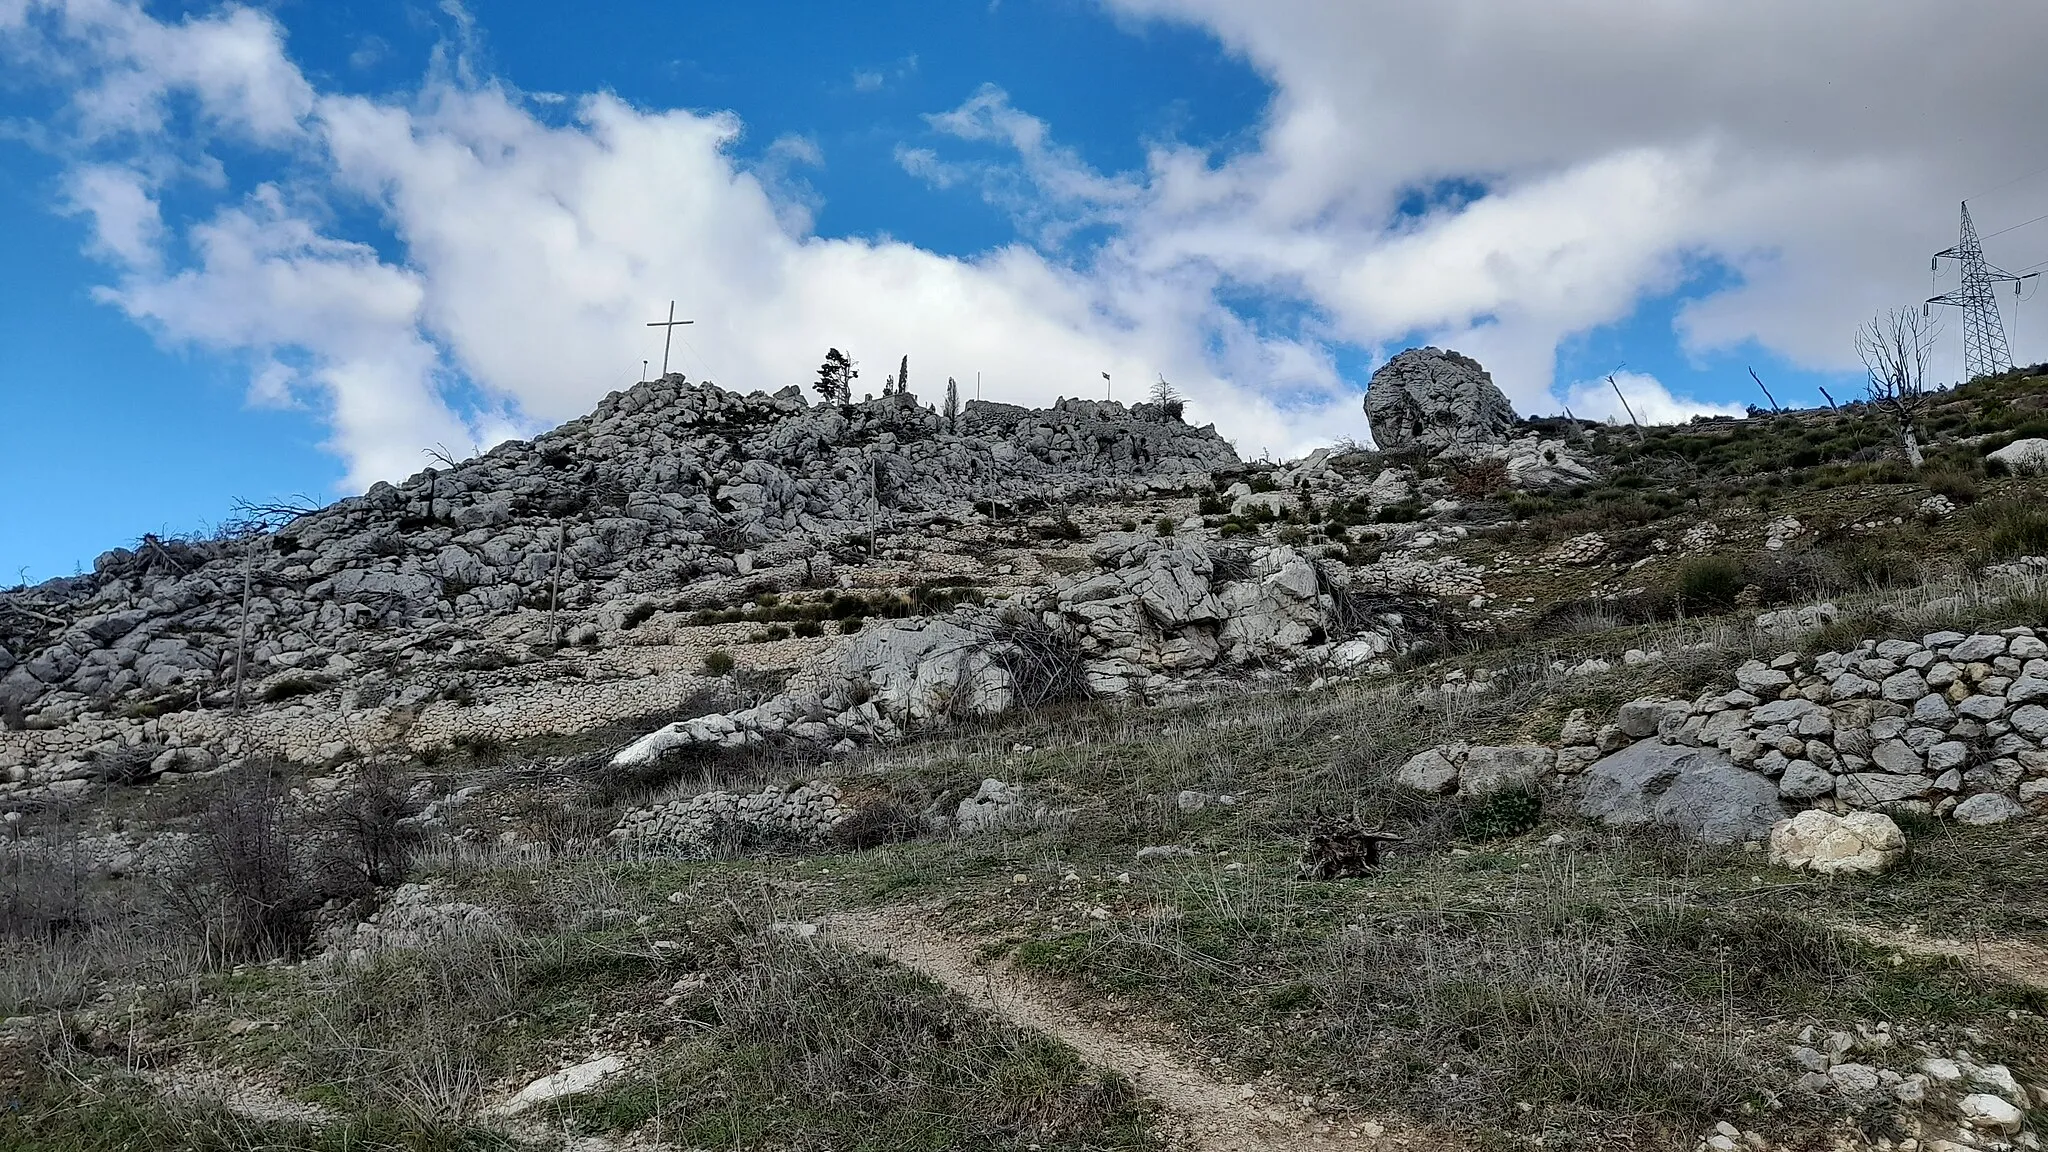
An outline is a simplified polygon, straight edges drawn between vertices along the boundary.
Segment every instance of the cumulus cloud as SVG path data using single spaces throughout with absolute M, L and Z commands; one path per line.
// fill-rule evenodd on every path
M 1527 9 L 1478 0 L 1404 6 L 1217 0 L 1104 0 L 1122 16 L 1196 23 L 1253 63 L 1275 88 L 1255 144 L 1227 153 L 1155 140 L 1140 171 L 1098 172 L 998 87 L 982 88 L 895 152 L 905 171 L 1011 211 L 1026 241 L 964 259 L 897 242 L 816 235 L 816 196 L 799 174 L 824 162 L 814 140 L 790 135 L 744 163 L 737 117 L 638 107 L 602 92 L 550 103 L 478 74 L 468 9 L 446 0 L 456 37 L 416 92 L 379 100 L 321 90 L 295 66 L 276 20 L 250 7 L 159 21 L 133 0 L 0 0 L 0 44 L 72 95 L 64 127 L 76 158 L 59 207 L 92 219 L 94 248 L 115 270 L 101 297 L 164 336 L 246 358 L 254 402 L 313 404 L 326 413 L 354 485 L 415 470 L 426 444 L 481 445 L 578 414 L 659 352 L 647 326 L 673 297 L 699 323 L 680 332 L 676 364 L 747 389 L 807 381 L 828 344 L 880 365 L 909 352 L 921 382 L 983 373 L 985 395 L 1024 403 L 1099 392 L 1104 371 L 1133 392 L 1162 372 L 1249 455 L 1287 455 L 1365 429 L 1356 389 L 1337 361 L 1427 340 L 1479 356 L 1522 410 L 1608 415 L 1604 380 L 1555 385 L 1560 343 L 1631 315 L 1647 296 L 1689 291 L 1676 336 L 1696 355 L 1754 343 L 1818 369 L 1852 365 L 1848 334 L 1874 308 L 1923 295 L 1919 255 L 1950 242 L 1959 174 L 2009 175 L 2009 156 L 2048 153 L 2048 128 L 2033 115 L 2048 82 L 2028 58 L 2040 22 L 2033 0 L 1986 0 L 1968 27 L 1970 50 L 1927 55 L 1924 44 L 1955 40 L 1952 14 L 1820 0 L 1791 11 L 1766 0 L 1587 1 Z M 1634 374 L 1622 384 L 1650 421 L 1712 409 Z M 1690 279 L 1702 265 L 1732 272 L 1728 286 L 1700 290 Z M 386 235 L 338 231 L 367 208 Z
M 1566 389 L 1565 403 L 1576 418 L 1626 423 L 1632 418 L 1646 425 L 1682 423 L 1695 415 L 1744 416 L 1746 411 L 1742 405 L 1704 404 L 1698 401 L 1676 397 L 1654 375 L 1627 371 L 1614 373 L 1612 384 L 1605 378 L 1574 383 Z
M 2030 59 L 2048 22 L 2035 0 L 1985 0 L 1964 18 L 1939 5 L 1892 5 L 1880 12 L 1853 0 L 1817 0 L 1790 8 L 1767 0 L 1502 5 L 1492 0 L 1399 5 L 1282 0 L 1250 7 L 1230 0 L 1104 0 L 1121 14 L 1191 23 L 1211 31 L 1274 81 L 1277 90 L 1257 147 L 1225 158 L 1164 145 L 1151 163 L 1158 204 L 1142 235 L 1154 260 L 1208 260 L 1235 278 L 1299 288 L 1350 339 L 1375 341 L 1496 324 L 1523 357 L 1490 366 L 1518 402 L 1541 402 L 1559 339 L 1627 316 L 1641 298 L 1671 289 L 1688 263 L 1715 262 L 1736 274 L 1734 286 L 1702 295 L 1683 310 L 1679 336 L 1697 354 L 1757 343 L 1815 370 L 1852 367 L 1851 331 L 1875 309 L 1925 296 L 1924 254 L 1954 242 L 1957 200 L 2032 167 L 2048 149 L 2048 125 L 2038 115 L 2048 80 Z M 1392 219 L 1397 202 L 1448 179 L 1480 183 L 1488 193 L 1468 206 L 1411 220 Z
M 585 412 L 604 391 L 631 383 L 654 342 L 646 326 L 673 296 L 698 323 L 679 334 L 675 365 L 735 386 L 773 388 L 810 379 L 827 344 L 882 363 L 909 351 L 923 381 L 981 374 L 989 398 L 1035 403 L 1097 391 L 1104 370 L 1134 387 L 1163 371 L 1189 396 L 1192 415 L 1220 422 L 1249 445 L 1285 454 L 1305 445 L 1298 415 L 1229 382 L 1232 373 L 1334 382 L 1325 359 L 1254 335 L 1191 278 L 1145 287 L 1075 268 L 1019 244 L 963 260 L 896 242 L 818 237 L 791 204 L 778 174 L 823 160 L 814 142 L 789 136 L 751 170 L 732 155 L 742 125 L 732 115 L 641 109 L 604 93 L 580 98 L 566 122 L 542 122 L 516 93 L 494 83 L 466 84 L 461 61 L 450 61 L 405 103 L 315 91 L 298 80 L 277 25 L 247 11 L 220 18 L 222 28 L 268 31 L 215 65 L 236 75 L 146 74 L 124 120 L 107 119 L 107 74 L 132 72 L 128 43 L 170 33 L 120 4 L 124 41 L 98 36 L 112 0 L 53 1 L 41 6 L 88 78 L 79 100 L 101 150 L 106 133 L 124 134 L 137 165 L 157 158 L 149 133 L 172 95 L 206 90 L 216 130 L 288 155 L 307 178 L 258 184 L 177 230 L 148 224 L 156 204 L 144 183 L 114 167 L 80 167 L 73 200 L 97 220 L 97 244 L 124 267 L 100 297 L 171 340 L 237 354 L 249 361 L 254 403 L 314 402 L 326 413 L 353 486 L 417 470 L 422 445 L 483 445 Z M 340 203 L 366 204 L 383 217 L 395 256 L 330 229 Z
M 114 165 L 90 164 L 75 168 L 67 177 L 66 201 L 70 211 L 90 215 L 93 226 L 91 250 L 96 254 L 132 269 L 154 269 L 159 263 L 163 224 L 160 209 L 141 173 Z

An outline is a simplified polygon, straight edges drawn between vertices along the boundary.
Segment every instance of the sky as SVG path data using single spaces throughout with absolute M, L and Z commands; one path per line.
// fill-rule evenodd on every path
M 1359 398 L 1373 369 L 1404 347 L 1431 342 L 1479 357 L 1521 412 L 1618 417 L 1610 373 L 1643 418 L 1663 421 L 1764 403 L 1750 368 L 1789 406 L 1857 393 L 1856 324 L 1956 286 L 1928 257 L 1955 241 L 1965 198 L 1995 264 L 2048 270 L 2047 7 L 2036 1 L 1565 0 L 1538 6 L 1499 0 L 959 0 L 702 4 L 512 0 L 0 0 L 0 551 L 0 585 L 70 574 L 144 533 L 207 531 L 242 501 L 329 500 L 562 422 L 661 367 L 661 318 L 677 303 L 671 369 L 745 391 L 809 382 L 827 346 L 851 352 L 870 391 L 908 354 L 913 392 L 936 401 L 949 375 L 989 399 L 1041 405 L 1072 394 L 1133 399 L 1164 377 L 1247 458 L 1289 458 L 1341 437 L 1368 438 Z M 2048 300 L 2000 294 L 2017 361 L 2048 360 Z M 1945 319 L 1936 376 L 1960 372 L 1960 316 Z

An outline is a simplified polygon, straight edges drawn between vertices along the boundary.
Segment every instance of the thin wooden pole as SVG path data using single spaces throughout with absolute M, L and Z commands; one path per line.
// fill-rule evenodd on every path
M 1645 439 L 1645 435 L 1641 426 L 1612 374 L 1606 378 L 1620 400 L 1638 436 L 1639 442 Z
M 244 674 L 251 594 L 251 568 L 253 561 L 254 550 L 252 545 L 245 553 L 240 618 L 236 651 L 233 702 L 234 711 L 238 714 L 244 709 Z
M 558 612 L 559 604 L 559 584 L 566 534 L 566 523 L 558 524 L 558 541 L 551 578 L 550 601 L 549 613 L 550 617 L 550 642 L 556 647 L 560 647 L 561 641 Z
M 1774 414 L 1782 410 L 1760 378 L 1752 367 L 1747 369 L 1749 373 L 1763 392 L 1770 403 Z

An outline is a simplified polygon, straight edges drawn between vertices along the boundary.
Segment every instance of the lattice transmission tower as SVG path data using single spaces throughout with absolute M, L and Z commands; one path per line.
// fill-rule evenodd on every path
M 2021 281 L 2040 275 L 2016 276 L 1987 263 L 1966 201 L 1961 205 L 1961 233 L 1958 245 L 1935 254 L 1930 269 L 1938 271 L 1940 259 L 1954 259 L 1959 265 L 1962 280 L 1956 291 L 1929 298 L 1923 305 L 1923 313 L 1933 303 L 1957 306 L 1964 311 L 1964 374 L 1968 380 L 2009 371 L 2013 366 L 2007 335 L 1994 296 L 1994 286 L 2001 282 L 2014 283 L 2016 299 Z

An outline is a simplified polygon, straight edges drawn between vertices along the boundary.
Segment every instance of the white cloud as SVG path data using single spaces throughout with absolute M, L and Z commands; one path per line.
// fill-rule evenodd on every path
M 814 167 L 822 166 L 825 161 L 822 149 L 814 138 L 797 134 L 784 134 L 773 140 L 766 151 L 770 158 L 789 165 L 799 164 Z
M 348 55 L 348 64 L 352 69 L 362 70 L 374 67 L 390 55 L 390 45 L 380 37 L 373 35 L 365 35 L 359 39 L 357 45 Z
M 116 211 L 124 185 L 96 169 L 80 169 L 79 187 L 99 187 L 99 243 L 128 267 L 100 296 L 166 338 L 246 357 L 254 403 L 318 402 L 354 485 L 416 471 L 426 444 L 481 445 L 583 413 L 604 392 L 638 378 L 641 358 L 658 358 L 658 335 L 646 327 L 672 297 L 699 323 L 678 333 L 674 365 L 745 389 L 808 382 L 828 344 L 880 366 L 908 352 L 924 389 L 981 371 L 988 398 L 1030 403 L 1096 393 L 1105 370 L 1134 390 L 1164 372 L 1189 396 L 1191 416 L 1219 422 L 1251 450 L 1290 454 L 1316 439 L 1265 397 L 1227 383 L 1237 372 L 1308 390 L 1362 428 L 1353 397 L 1335 395 L 1326 356 L 1259 338 L 1216 303 L 1201 277 L 1136 278 L 1134 269 L 1076 270 L 1019 245 L 960 260 L 896 242 L 816 237 L 791 203 L 780 174 L 823 159 L 813 140 L 778 140 L 753 170 L 734 159 L 735 117 L 639 109 L 607 94 L 581 98 L 567 123 L 543 123 L 516 94 L 494 85 L 465 86 L 463 59 L 445 62 L 415 99 L 400 103 L 309 91 L 296 137 L 273 141 L 302 176 L 220 202 L 210 214 L 154 233 Z M 163 160 L 143 127 L 179 92 L 299 91 L 276 25 L 266 23 L 268 47 L 221 59 L 227 74 L 144 73 L 121 130 L 138 164 Z M 382 214 L 397 255 L 328 231 L 334 205 L 353 198 Z M 77 63 L 91 76 L 80 100 L 103 111 L 101 75 L 129 70 L 130 52 L 87 38 Z M 1061 151 L 1043 143 L 1033 153 L 1082 196 L 1115 184 L 1061 171 Z M 1013 136 L 1030 127 L 991 103 L 981 110 Z M 130 40 L 165 35 L 130 11 Z M 257 140 L 270 122 L 253 112 L 235 121 Z M 192 163 L 168 166 L 189 179 Z
M 852 84 L 855 90 L 861 92 L 871 92 L 880 90 L 883 86 L 886 78 L 879 71 L 867 70 L 858 70 L 853 73 Z
M 74 168 L 67 176 L 66 200 L 71 211 L 91 215 L 95 232 L 90 250 L 131 269 L 146 270 L 158 267 L 163 226 L 160 209 L 141 174 L 129 169 L 110 165 L 90 164 Z
M 1521 358 L 1489 365 L 1518 402 L 1534 403 L 1548 387 L 1556 343 L 1574 333 L 1628 316 L 1643 297 L 1671 289 L 1686 261 L 1713 258 L 1747 281 L 1690 303 L 1679 334 L 1695 353 L 1759 343 L 1811 368 L 1852 367 L 1851 330 L 1876 308 L 1925 296 L 1923 261 L 1955 239 L 1955 201 L 2034 166 L 2048 150 L 2048 77 L 2031 61 L 2048 21 L 2037 0 L 1987 0 L 1962 17 L 1938 4 L 1871 7 L 1856 0 L 1817 0 L 1788 8 L 1771 0 L 1677 0 L 1656 4 L 1577 0 L 1560 5 L 1503 5 L 1494 0 L 1450 0 L 1424 5 L 1336 5 L 1317 0 L 1104 0 L 1121 14 L 1191 22 L 1212 31 L 1275 82 L 1277 92 L 1256 148 L 1227 158 L 1161 145 L 1151 165 L 1153 203 L 1132 237 L 1151 261 L 1208 261 L 1237 279 L 1303 291 L 1347 338 L 1373 342 L 1494 324 Z M 1465 209 L 1390 229 L 1394 205 L 1405 194 L 1450 178 L 1480 181 L 1491 193 Z M 2007 217 L 2033 215 L 2007 190 Z
M 1385 354 L 1415 335 L 1479 356 L 1522 410 L 1606 414 L 1602 380 L 1553 387 L 1559 343 L 1630 313 L 1708 259 L 1747 279 L 1683 307 L 1679 336 L 1696 353 L 1756 342 L 1807 365 L 1847 366 L 1853 324 L 1877 306 L 1918 298 L 1923 255 L 1949 242 L 1961 173 L 1991 181 L 2048 149 L 2048 128 L 2033 115 L 2048 82 L 2027 58 L 2042 21 L 2032 0 L 1988 0 L 1957 42 L 1953 14 L 1818 0 L 1792 11 L 1764 0 L 1579 1 L 1527 9 L 1474 0 L 1393 8 L 1296 0 L 1108 0 L 1122 14 L 1198 22 L 1256 64 L 1276 87 L 1257 145 L 1227 155 L 1156 141 L 1141 172 L 1100 173 L 996 87 L 929 117 L 930 137 L 898 148 L 898 164 L 937 187 L 966 186 L 1013 214 L 1031 241 L 966 259 L 891 241 L 823 238 L 810 229 L 818 200 L 799 173 L 824 161 L 814 139 L 781 137 L 752 163 L 736 157 L 737 118 L 637 107 L 603 94 L 560 105 L 477 78 L 474 22 L 448 0 L 456 36 L 418 92 L 383 101 L 318 91 L 289 59 L 278 23 L 253 8 L 159 22 L 130 0 L 0 0 L 0 38 L 74 96 L 67 209 L 92 216 L 95 249 L 119 270 L 103 297 L 164 335 L 248 358 L 252 401 L 318 403 L 356 483 L 417 470 L 423 445 L 475 444 L 578 414 L 660 352 L 647 324 L 673 298 L 699 323 L 680 332 L 675 364 L 737 387 L 807 382 L 824 347 L 838 344 L 881 370 L 908 351 L 921 389 L 981 371 L 989 397 L 1028 403 L 1099 392 L 1103 370 L 1132 392 L 1163 372 L 1248 455 L 1287 455 L 1365 428 L 1356 392 L 1335 367 L 1340 345 Z M 1622 382 L 1647 419 L 1680 419 L 1706 407 L 1635 374 Z M 279 165 L 233 170 L 208 150 L 220 134 L 271 150 L 293 176 L 272 186 Z M 1410 219 L 1396 213 L 1402 198 L 1452 179 L 1484 188 Z M 1249 295 L 1306 314 L 1300 325 L 1259 326 L 1220 303 Z M 390 230 L 378 249 L 330 229 L 365 206 Z M 215 201 L 192 219 L 163 216 L 196 189 Z M 1088 224 L 1110 238 L 1080 253 L 1065 247 Z M 909 60 L 871 72 L 885 83 L 915 70 Z
M 1614 374 L 1612 384 L 1605 378 L 1574 383 L 1566 391 L 1565 405 L 1576 418 L 1627 423 L 1631 417 L 1645 426 L 1683 423 L 1698 415 L 1744 416 L 1747 412 L 1742 405 L 1705 403 L 1691 398 L 1674 396 L 1665 385 L 1652 375 L 1637 372 L 1621 371 Z

